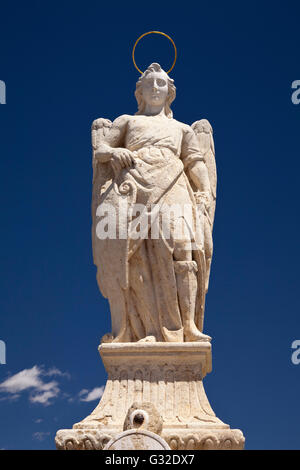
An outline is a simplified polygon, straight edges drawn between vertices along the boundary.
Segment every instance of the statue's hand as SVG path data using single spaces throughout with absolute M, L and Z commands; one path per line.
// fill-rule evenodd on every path
M 205 210 L 209 210 L 211 203 L 211 196 L 210 192 L 205 191 L 201 192 L 199 190 L 196 194 L 195 192 L 195 197 L 197 205 L 201 208 L 204 213 Z
M 133 153 L 129 150 L 125 148 L 115 148 L 111 157 L 111 163 L 112 167 L 115 172 L 115 173 L 119 173 L 122 168 L 130 167 L 134 165 L 134 160 Z

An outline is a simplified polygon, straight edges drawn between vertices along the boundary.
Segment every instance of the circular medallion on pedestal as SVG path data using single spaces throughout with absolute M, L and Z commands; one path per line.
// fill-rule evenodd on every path
M 119 434 L 109 441 L 103 450 L 170 450 L 170 448 L 165 440 L 158 435 L 152 432 L 145 430 L 140 430 L 130 429 Z

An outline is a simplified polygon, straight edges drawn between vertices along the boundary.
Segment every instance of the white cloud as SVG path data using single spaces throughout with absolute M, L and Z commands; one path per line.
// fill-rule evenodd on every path
M 46 406 L 50 404 L 50 399 L 55 398 L 59 395 L 60 391 L 59 387 L 58 387 L 56 382 L 52 382 L 48 385 L 52 385 L 50 389 L 41 393 L 38 393 L 29 397 L 29 400 L 33 403 L 40 403 Z
M 36 432 L 33 434 L 33 438 L 37 440 L 41 441 L 45 440 L 46 437 L 50 435 L 50 432 Z
M 30 388 L 38 388 L 42 383 L 39 377 L 41 372 L 38 366 L 34 366 L 33 368 L 29 369 L 25 369 L 18 373 L 10 377 L 0 384 L 0 391 L 2 391 L 13 394 L 23 391 Z
M 63 372 L 56 368 L 57 367 L 52 367 L 46 372 L 44 372 L 44 375 L 49 376 L 56 376 L 65 377 L 69 379 L 70 379 L 70 374 L 67 372 Z
M 29 369 L 25 369 L 17 373 L 0 383 L 0 392 L 6 395 L 1 399 L 6 399 L 19 398 L 21 392 L 30 391 L 29 400 L 33 403 L 39 403 L 46 406 L 52 404 L 51 400 L 57 397 L 60 393 L 60 389 L 57 381 L 44 382 L 43 376 L 69 376 L 69 374 L 62 372 L 55 368 L 50 369 L 46 371 L 41 367 L 36 365 Z
M 88 402 L 96 400 L 101 398 L 103 394 L 104 390 L 105 387 L 103 386 L 99 387 L 97 387 L 89 391 L 86 389 L 81 390 L 81 392 L 79 392 L 80 401 Z
M 10 395 L 0 396 L 0 402 L 3 401 L 8 401 L 12 402 L 18 400 L 20 396 L 20 394 L 12 394 L 14 395 Z M 1 393 L 1 389 L 0 391 Z
M 74 398 L 69 394 L 62 391 L 58 382 L 61 377 L 70 378 L 69 374 L 61 371 L 55 367 L 46 370 L 41 366 L 36 365 L 29 369 L 25 369 L 9 377 L 0 384 L 0 401 L 5 400 L 16 400 L 20 398 L 24 392 L 28 392 L 28 398 L 31 403 L 39 404 L 45 406 L 51 405 L 58 396 L 62 399 L 66 399 L 71 403 L 79 399 L 82 402 L 89 402 L 98 400 L 102 397 L 104 390 L 104 386 L 94 388 L 90 390 L 86 389 L 82 389 Z M 37 432 L 35 439 L 39 439 Z M 50 377 L 55 377 L 55 380 L 51 380 Z M 42 421 L 36 420 L 37 423 Z M 47 381 L 47 376 L 50 381 Z

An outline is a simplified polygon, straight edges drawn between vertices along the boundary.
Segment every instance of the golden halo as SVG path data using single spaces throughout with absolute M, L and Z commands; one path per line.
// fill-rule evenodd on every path
M 174 67 L 177 59 L 177 51 L 176 46 L 174 42 L 171 37 L 164 33 L 159 31 L 150 31 L 141 35 L 136 41 L 133 48 L 132 55 L 133 62 L 136 69 L 142 74 L 144 73 L 138 68 L 138 67 L 136 64 L 134 55 L 136 46 L 141 39 L 145 36 L 151 34 L 158 34 L 162 35 L 166 37 L 170 40 L 173 45 L 174 49 L 174 59 L 173 63 L 171 67 L 167 72 L 168 75 Z

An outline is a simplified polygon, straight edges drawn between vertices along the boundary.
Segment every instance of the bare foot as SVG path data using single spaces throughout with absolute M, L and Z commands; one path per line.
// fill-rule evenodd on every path
M 211 337 L 200 332 L 193 322 L 192 324 L 185 326 L 184 328 L 185 342 L 202 341 L 209 342 L 211 339 Z
M 110 333 L 108 333 L 104 335 L 101 339 L 101 343 L 109 343 L 113 342 L 114 338 L 114 336 Z
M 155 336 L 146 336 L 146 337 L 139 340 L 138 342 L 156 342 L 156 340 Z

